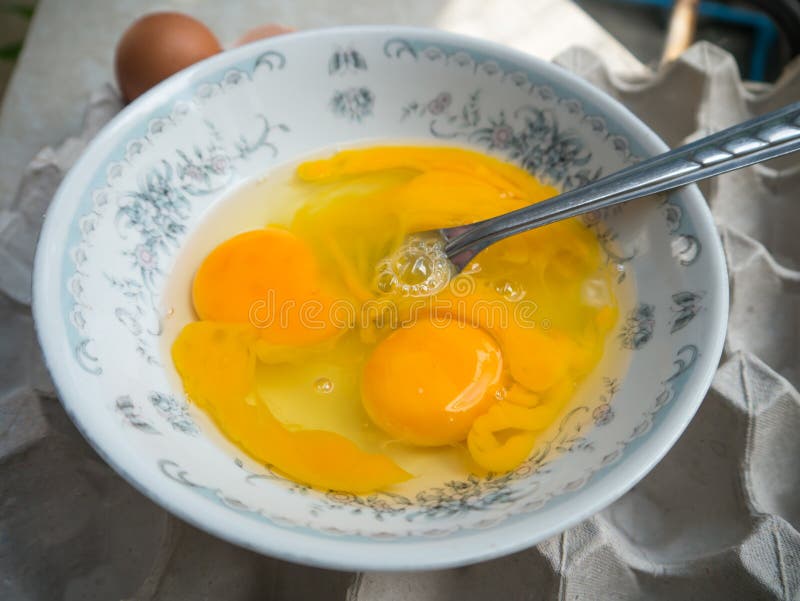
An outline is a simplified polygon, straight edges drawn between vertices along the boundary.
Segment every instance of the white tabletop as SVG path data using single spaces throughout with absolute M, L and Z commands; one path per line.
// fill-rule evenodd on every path
M 207 23 L 227 46 L 247 29 L 266 22 L 278 22 L 299 29 L 363 23 L 398 24 L 441 28 L 504 43 L 549 60 L 570 46 L 579 45 L 595 50 L 615 71 L 640 71 L 642 66 L 630 52 L 572 2 L 567 0 L 380 0 L 368 2 L 317 0 L 237 0 L 231 3 L 215 0 L 40 0 L 23 49 L 0 110 L 0 207 L 7 206 L 16 190 L 23 168 L 42 147 L 55 144 L 79 130 L 89 92 L 113 79 L 112 64 L 114 46 L 125 28 L 141 14 L 155 10 L 177 10 L 191 14 Z

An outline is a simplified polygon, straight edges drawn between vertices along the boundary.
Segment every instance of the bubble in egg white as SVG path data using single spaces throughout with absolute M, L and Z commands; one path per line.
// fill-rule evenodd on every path
M 479 273 L 483 267 L 477 262 L 473 262 L 466 267 L 461 273 L 465 275 L 469 275 Z
M 511 302 L 516 302 L 521 300 L 525 297 L 526 293 L 525 289 L 520 284 L 507 280 L 501 280 L 495 284 L 495 291 L 505 299 Z
M 390 257 L 379 262 L 376 267 L 375 289 L 386 294 L 398 294 L 405 297 L 420 297 L 434 295 L 446 286 L 452 276 L 452 266 L 444 251 L 444 242 L 440 239 L 428 239 L 412 236 Z
M 314 387 L 315 391 L 322 394 L 326 394 L 331 393 L 334 389 L 334 385 L 333 381 L 326 377 L 322 377 L 317 379 L 314 383 Z
M 589 279 L 584 282 L 581 289 L 581 298 L 583 303 L 588 306 L 599 307 L 605 306 L 611 303 L 611 293 L 606 282 L 601 279 Z

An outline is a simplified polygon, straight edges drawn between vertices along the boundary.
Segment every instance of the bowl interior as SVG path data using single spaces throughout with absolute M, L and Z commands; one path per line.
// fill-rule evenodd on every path
M 172 78 L 126 109 L 99 136 L 63 184 L 48 216 L 36 260 L 34 311 L 45 354 L 67 410 L 98 451 L 141 490 L 185 519 L 239 544 L 298 561 L 336 567 L 396 569 L 445 566 L 478 560 L 532 544 L 601 508 L 636 482 L 668 449 L 696 410 L 720 353 L 727 303 L 721 250 L 701 197 L 693 188 L 661 198 L 646 199 L 584 218 L 603 243 L 609 261 L 618 267 L 622 316 L 603 360 L 533 457 L 511 474 L 438 483 L 414 495 L 378 493 L 364 497 L 335 492 L 322 493 L 287 480 L 228 445 L 203 415 L 187 404 L 173 376 L 163 337 L 170 314 L 162 299 L 174 264 L 190 234 L 241 183 L 320 150 L 373 142 L 422 143 L 466 146 L 517 162 L 541 178 L 567 189 L 614 171 L 663 147 L 653 134 L 611 100 L 554 67 L 489 44 L 436 32 L 382 28 L 357 28 L 304 33 L 269 40 L 216 57 Z

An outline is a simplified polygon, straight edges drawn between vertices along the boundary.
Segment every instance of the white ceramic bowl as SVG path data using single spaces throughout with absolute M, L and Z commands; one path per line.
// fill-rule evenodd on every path
M 324 494 L 285 480 L 223 442 L 205 418 L 187 404 L 168 373 L 172 368 L 160 338 L 165 316 L 160 300 L 173 263 L 192 229 L 239 183 L 313 151 L 352 143 L 409 141 L 471 146 L 514 160 L 543 178 L 568 188 L 666 148 L 657 136 L 620 104 L 558 67 L 498 45 L 437 31 L 384 27 L 357 27 L 295 33 L 225 52 L 176 75 L 130 105 L 103 129 L 68 175 L 50 206 L 37 251 L 34 282 L 34 313 L 43 350 L 67 412 L 102 457 L 139 490 L 181 518 L 236 544 L 293 561 L 343 569 L 427 569 L 471 563 L 526 548 L 593 514 L 623 494 L 654 466 L 684 430 L 707 390 L 722 349 L 728 302 L 726 272 L 718 236 L 702 197 L 693 186 L 659 200 L 645 200 L 587 218 L 620 268 L 623 317 L 601 364 L 537 454 L 515 472 L 498 477 L 442 483 L 415 496 Z

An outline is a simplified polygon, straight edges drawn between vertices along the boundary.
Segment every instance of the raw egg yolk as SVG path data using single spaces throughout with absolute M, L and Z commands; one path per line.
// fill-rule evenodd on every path
M 275 345 L 305 345 L 328 339 L 339 333 L 342 329 L 331 321 L 331 307 L 336 298 L 324 284 L 315 257 L 307 244 L 290 232 L 276 228 L 264 228 L 243 233 L 228 240 L 216 247 L 204 260 L 195 277 L 192 291 L 195 310 L 202 320 L 232 323 L 248 323 L 258 329 L 263 340 Z
M 512 470 L 522 463 L 530 454 L 538 437 L 558 416 L 574 392 L 574 384 L 566 379 L 553 386 L 543 397 L 531 392 L 518 384 L 513 384 L 504 399 L 491 406 L 487 412 L 476 419 L 469 433 L 467 441 L 470 454 L 476 463 L 491 472 L 500 473 Z
M 183 328 L 172 347 L 172 357 L 187 394 L 195 404 L 213 413 L 217 407 L 240 402 L 251 392 L 256 363 L 255 355 L 249 348 L 258 335 L 246 325 L 228 324 L 201 321 L 190 323 Z
M 569 369 L 578 353 L 576 346 L 569 338 L 556 332 L 543 332 L 537 328 L 508 327 L 498 332 L 498 338 L 501 342 L 511 376 L 530 391 L 537 392 L 545 391 L 567 376 Z
M 253 329 L 242 325 L 202 321 L 188 324 L 180 333 L 172 348 L 172 357 L 187 393 L 193 401 L 208 412 L 226 436 L 257 460 L 273 466 L 294 479 L 321 488 L 361 493 L 381 489 L 412 477 L 385 455 L 364 452 L 355 444 L 339 434 L 320 430 L 289 430 L 274 417 L 266 403 L 253 392 L 256 360 L 253 344 L 258 336 Z
M 386 432 L 400 440 L 418 445 L 433 446 L 456 443 L 466 438 L 474 420 L 496 402 L 495 394 L 500 385 L 503 365 L 501 352 L 494 340 L 484 330 L 453 320 L 437 322 L 430 319 L 422 319 L 413 325 L 395 331 L 377 346 L 365 365 L 362 383 L 362 392 L 364 407 L 373 421 Z

